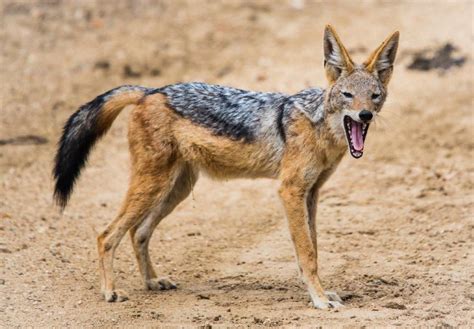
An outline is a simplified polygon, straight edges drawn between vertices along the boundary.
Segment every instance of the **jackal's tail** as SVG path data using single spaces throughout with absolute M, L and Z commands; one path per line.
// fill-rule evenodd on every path
M 76 180 L 79 176 L 81 170 L 85 165 L 90 151 L 99 138 L 103 136 L 108 130 L 117 116 L 125 106 L 138 103 L 148 89 L 144 87 L 138 86 L 125 85 L 111 90 L 98 96 L 91 101 L 83 105 L 69 118 L 64 127 L 62 135 L 58 145 L 53 173 L 55 181 L 54 199 L 61 208 L 65 207 L 71 194 Z

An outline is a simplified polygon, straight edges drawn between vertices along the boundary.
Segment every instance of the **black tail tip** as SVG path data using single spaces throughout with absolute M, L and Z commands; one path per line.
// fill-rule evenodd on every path
M 63 191 L 59 190 L 56 186 L 53 196 L 54 203 L 58 206 L 61 212 L 63 212 L 66 207 L 69 200 L 69 196 L 67 192 L 65 191 Z
M 74 186 L 75 176 L 73 175 L 65 175 L 63 168 L 59 165 L 60 161 L 58 163 L 53 170 L 54 187 L 53 200 L 55 204 L 59 207 L 62 212 L 67 205 L 71 195 Z

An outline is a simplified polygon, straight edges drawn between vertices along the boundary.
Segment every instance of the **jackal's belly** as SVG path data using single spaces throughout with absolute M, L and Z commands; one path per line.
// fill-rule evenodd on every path
M 280 161 L 282 157 L 283 149 L 282 141 L 262 138 L 251 143 L 239 140 L 233 140 L 224 136 L 217 136 L 207 129 L 193 124 L 186 120 L 179 120 L 174 127 L 174 134 L 177 141 L 179 150 L 184 160 L 190 163 L 211 176 L 217 178 L 241 178 L 246 177 L 250 178 L 265 177 L 272 178 L 277 176 L 279 172 Z

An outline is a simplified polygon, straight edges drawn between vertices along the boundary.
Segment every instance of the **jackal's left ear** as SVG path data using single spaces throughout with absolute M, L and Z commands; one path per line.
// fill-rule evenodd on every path
M 326 71 L 326 75 L 328 80 L 330 84 L 334 83 L 341 75 L 345 73 L 350 74 L 354 69 L 354 63 L 350 57 L 347 51 L 333 28 L 329 25 L 327 25 L 324 32 L 324 66 Z
M 376 74 L 381 81 L 386 87 L 390 79 L 391 75 L 393 71 L 393 63 L 394 63 L 398 47 L 399 39 L 399 33 L 400 32 L 396 31 L 385 40 L 369 57 L 364 63 L 364 65 L 369 72 Z

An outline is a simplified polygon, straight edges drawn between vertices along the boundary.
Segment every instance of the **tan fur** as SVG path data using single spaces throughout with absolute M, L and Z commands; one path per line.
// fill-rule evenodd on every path
M 174 135 L 179 142 L 179 151 L 185 160 L 193 163 L 213 178 L 228 178 L 245 177 L 249 178 L 258 177 L 275 177 L 275 174 L 278 170 L 278 163 L 266 161 L 267 156 L 265 146 L 258 142 L 254 143 L 246 143 L 239 141 L 234 141 L 224 137 L 215 136 L 208 130 L 202 127 L 198 127 L 185 119 L 180 119 L 173 124 L 173 131 Z
M 130 91 L 120 94 L 119 94 L 114 97 L 103 106 L 101 115 L 98 121 L 99 130 L 103 131 L 107 131 L 109 129 L 113 122 L 124 107 L 131 104 L 136 104 L 143 96 L 143 92 L 135 91 Z

